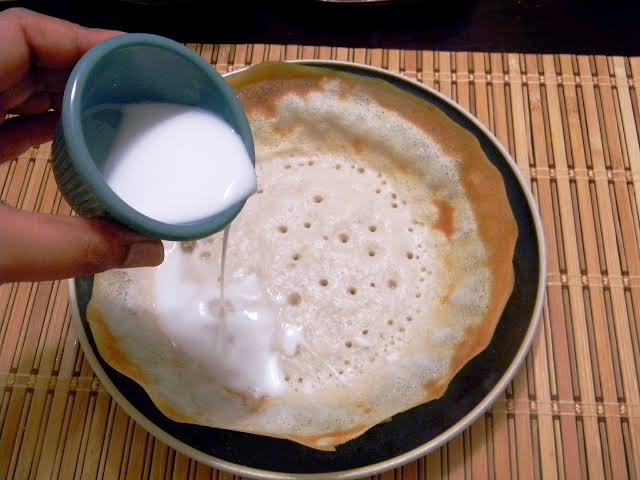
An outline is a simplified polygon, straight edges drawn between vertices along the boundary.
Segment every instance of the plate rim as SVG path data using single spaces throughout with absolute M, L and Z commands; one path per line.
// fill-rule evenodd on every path
M 506 388 L 524 362 L 538 330 L 544 302 L 547 270 L 546 246 L 542 222 L 538 209 L 527 182 L 513 158 L 493 134 L 474 116 L 452 100 L 429 86 L 395 72 L 391 72 L 382 68 L 352 62 L 313 59 L 309 60 L 290 60 L 281 63 L 292 63 L 322 67 L 341 67 L 363 71 L 405 82 L 436 97 L 461 114 L 482 132 L 503 157 L 521 187 L 533 219 L 540 262 L 535 304 L 531 320 L 523 341 L 510 365 L 489 393 L 465 416 L 438 436 L 415 448 L 386 460 L 359 468 L 323 473 L 295 473 L 281 472 L 249 467 L 212 456 L 194 448 L 172 436 L 157 426 L 135 407 L 128 400 L 115 386 L 100 364 L 87 338 L 79 312 L 74 278 L 68 280 L 69 298 L 74 329 L 84 353 L 96 375 L 107 392 L 125 412 L 148 432 L 179 452 L 206 465 L 238 475 L 265 480 L 316 480 L 325 478 L 329 475 L 336 480 L 351 480 L 373 475 L 402 466 L 426 454 L 457 436 L 489 409 Z M 229 77 L 252 67 L 248 65 L 226 73 L 222 76 Z

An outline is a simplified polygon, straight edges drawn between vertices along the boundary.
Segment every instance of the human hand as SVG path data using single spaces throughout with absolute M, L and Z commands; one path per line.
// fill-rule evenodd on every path
M 22 9 L 8 9 L 0 14 L 0 164 L 13 159 L 33 146 L 51 140 L 56 127 L 63 93 L 70 71 L 83 54 L 95 45 L 120 33 L 87 28 Z M 158 265 L 163 259 L 163 248 L 160 241 L 147 239 L 106 221 L 22 212 L 0 203 L 0 282 L 52 280 L 97 273 L 108 269 Z M 6 114 L 18 114 L 6 120 Z

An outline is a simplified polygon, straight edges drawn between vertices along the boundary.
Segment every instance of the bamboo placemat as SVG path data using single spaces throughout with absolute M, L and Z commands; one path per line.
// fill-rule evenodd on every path
M 540 207 L 547 239 L 548 259 L 547 296 L 541 330 L 524 366 L 498 403 L 459 437 L 424 458 L 378 478 L 389 480 L 489 478 L 508 479 L 640 478 L 640 391 L 639 387 L 640 271 L 640 140 L 640 58 L 467 53 L 265 45 L 190 45 L 222 73 L 261 61 L 304 58 L 352 61 L 385 68 L 429 85 L 448 95 L 479 118 L 513 155 L 528 181 Z M 0 286 L 0 478 L 142 478 L 229 479 L 234 477 L 194 462 L 149 435 L 119 408 L 96 379 L 71 330 L 66 282 L 43 282 Z M 43 145 L 0 167 L 0 199 L 25 210 L 71 214 L 57 190 L 49 163 L 50 145 Z

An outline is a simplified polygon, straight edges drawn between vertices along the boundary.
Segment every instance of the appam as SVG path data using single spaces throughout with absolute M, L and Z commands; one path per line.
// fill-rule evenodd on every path
M 147 370 L 147 390 L 166 417 L 294 440 L 316 448 L 332 448 L 378 424 L 374 431 L 395 424 L 402 411 L 442 395 L 458 370 L 487 344 L 509 296 L 513 282 L 513 247 L 523 243 L 536 246 L 535 210 L 526 222 L 518 221 L 518 244 L 507 195 L 518 197 L 529 207 L 526 193 L 504 156 L 496 162 L 494 155 L 501 152 L 488 137 L 473 137 L 473 121 L 465 125 L 438 95 L 430 94 L 429 103 L 419 89 L 387 76 L 405 91 L 360 77 L 279 66 L 265 66 L 237 79 L 236 85 L 252 123 L 258 153 L 270 158 L 258 170 L 264 184 L 253 212 L 249 203 L 236 225 L 248 244 L 262 239 L 251 268 L 258 270 L 259 259 L 273 254 L 268 271 L 259 271 L 276 295 L 288 299 L 294 292 L 300 299 L 281 308 L 288 320 L 303 323 L 306 340 L 331 361 L 330 373 L 344 376 L 347 380 L 331 382 L 319 367 L 295 377 L 296 362 L 288 366 L 290 377 L 303 379 L 287 396 L 284 421 L 282 404 L 272 398 L 243 410 L 237 398 L 231 425 L 209 413 L 186 413 L 178 398 L 163 405 L 156 377 L 148 374 L 149 362 L 128 358 L 118 364 L 118 356 L 136 356 L 119 345 L 124 331 L 116 331 L 111 339 L 91 322 L 100 354 L 132 377 L 131 364 Z M 470 178 L 480 179 L 476 198 L 465 177 L 464 164 L 479 158 Z M 313 326 L 318 315 L 304 315 L 319 305 L 323 324 L 331 335 Z M 451 157 L 471 155 L 462 162 L 458 178 L 451 171 Z M 359 350 L 373 351 L 383 358 L 365 365 Z M 94 305 L 99 305 L 105 278 L 94 283 Z M 355 112 L 365 109 L 368 113 L 356 122 L 349 123 Z M 383 334 L 385 341 L 363 339 L 365 329 L 371 336 Z M 440 120 L 444 126 L 439 143 L 433 141 Z M 367 437 L 369 433 L 337 449 L 338 453 Z M 201 246 L 214 255 L 215 242 L 203 242 Z M 275 213 L 262 221 L 259 206 Z M 431 132 L 430 142 L 420 143 L 421 132 Z M 310 203 L 285 201 L 300 194 Z M 248 250 L 241 240 L 234 245 L 246 254 Z M 322 472 L 340 469 L 340 461 L 333 464 Z M 444 339 L 436 334 L 435 326 L 447 332 Z M 381 235 L 380 242 L 371 244 L 371 235 Z M 115 329 L 108 317 L 101 325 Z M 276 87 L 287 83 L 286 95 Z M 427 117 L 430 130 L 419 125 Z M 339 363 L 352 366 L 336 372 Z M 277 82 L 254 79 L 265 75 Z M 230 262 L 230 271 L 243 268 Z M 433 275 L 438 281 L 426 278 L 429 269 Z M 267 99 L 278 99 L 276 109 Z M 535 307 L 537 296 L 527 299 Z M 307 258 L 311 266 L 300 267 Z M 512 300 L 520 288 L 517 281 Z M 488 234 L 480 232 L 489 223 Z M 402 225 L 408 234 L 398 234 Z M 249 437 L 263 443 L 264 437 Z M 445 165 L 436 163 L 446 156 Z M 311 151 L 298 150 L 310 145 Z M 421 292 L 414 287 L 425 284 Z

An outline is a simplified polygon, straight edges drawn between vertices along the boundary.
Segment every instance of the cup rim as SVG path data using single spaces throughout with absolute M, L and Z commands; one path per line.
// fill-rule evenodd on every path
M 225 99 L 235 123 L 234 127 L 246 146 L 251 161 L 255 166 L 255 149 L 248 120 L 235 93 L 220 74 L 200 56 L 185 46 L 167 38 L 151 34 L 134 33 L 116 36 L 97 45 L 87 52 L 76 65 L 71 73 L 64 92 L 61 120 L 63 133 L 71 164 L 84 183 L 98 200 L 109 216 L 135 231 L 153 238 L 169 240 L 191 240 L 206 237 L 221 230 L 237 216 L 247 200 L 241 201 L 213 215 L 194 221 L 177 224 L 166 223 L 152 218 L 136 210 L 119 197 L 108 185 L 93 159 L 87 145 L 82 122 L 82 98 L 89 78 L 99 64 L 106 56 L 124 48 L 145 46 L 163 49 L 184 58 L 200 70 L 210 80 L 212 87 L 218 90 Z M 71 135 L 72 131 L 80 134 Z

